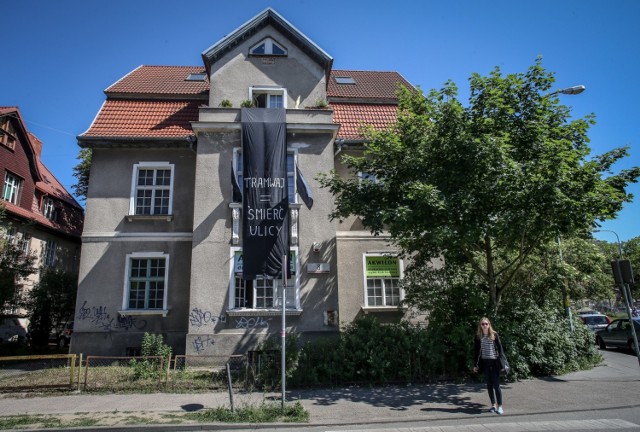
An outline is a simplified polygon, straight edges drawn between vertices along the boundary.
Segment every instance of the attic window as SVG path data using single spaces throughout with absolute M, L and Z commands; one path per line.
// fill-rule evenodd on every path
M 191 73 L 193 74 L 189 74 L 185 80 L 188 81 L 205 81 L 207 75 L 204 73 Z
M 262 56 L 266 55 L 271 56 L 287 56 L 287 49 L 280 45 L 270 38 L 265 38 L 260 42 L 256 45 L 249 49 L 249 54 L 253 56 Z
M 337 76 L 336 75 L 335 80 L 337 84 L 348 84 L 352 85 L 356 84 L 354 79 L 352 77 L 348 76 Z

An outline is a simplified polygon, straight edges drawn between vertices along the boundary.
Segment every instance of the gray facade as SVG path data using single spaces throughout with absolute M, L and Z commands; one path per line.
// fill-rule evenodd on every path
M 93 163 L 88 194 L 75 329 L 71 350 L 89 355 L 122 355 L 135 352 L 145 332 L 162 333 L 176 354 L 203 355 L 227 355 L 255 349 L 267 337 L 281 335 L 282 281 L 242 281 L 241 269 L 242 237 L 242 206 L 233 200 L 232 175 L 242 151 L 240 104 L 247 99 L 286 108 L 288 162 L 292 168 L 289 181 L 295 183 L 297 165 L 313 192 L 314 206 L 307 208 L 294 188 L 290 206 L 290 258 L 294 270 L 285 294 L 287 331 L 306 339 L 338 334 L 340 322 L 349 322 L 365 313 L 377 313 L 385 320 L 398 320 L 404 313 L 396 304 L 402 295 L 399 289 L 387 291 L 366 278 L 375 273 L 366 257 L 392 253 L 385 238 L 372 238 L 356 219 L 340 223 L 327 218 L 335 203 L 329 191 L 320 188 L 315 176 L 340 168 L 335 148 L 340 126 L 334 122 L 332 110 L 316 108 L 328 100 L 327 85 L 332 58 L 270 8 L 201 53 L 209 81 L 208 100 L 198 105 L 197 117 L 190 122 L 191 136 L 167 138 L 100 136 L 89 131 L 78 138 L 81 145 L 93 148 Z M 368 304 L 377 302 L 376 289 L 382 292 L 381 304 Z M 141 198 L 148 192 L 149 202 Z

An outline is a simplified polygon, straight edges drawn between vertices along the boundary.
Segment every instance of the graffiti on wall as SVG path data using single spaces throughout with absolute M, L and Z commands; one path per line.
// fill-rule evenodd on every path
M 148 323 L 144 320 L 140 320 L 133 316 L 121 316 L 118 314 L 114 317 L 109 313 L 106 306 L 93 306 L 87 305 L 86 299 L 78 311 L 78 321 L 88 321 L 95 327 L 103 331 L 116 331 L 123 330 L 127 331 L 132 329 L 141 330 L 145 328 Z
M 236 329 L 242 329 L 269 328 L 269 322 L 271 318 L 266 319 L 263 317 L 241 317 L 236 320 Z
M 200 354 L 206 350 L 209 346 L 213 346 L 215 342 L 210 336 L 196 336 L 192 342 L 192 347 L 194 351 L 198 354 Z
M 190 325 L 197 327 L 201 327 L 210 324 L 214 326 L 219 322 L 222 323 L 226 323 L 226 315 L 215 316 L 211 311 L 203 311 L 202 309 L 195 307 L 197 308 L 193 308 L 189 315 Z

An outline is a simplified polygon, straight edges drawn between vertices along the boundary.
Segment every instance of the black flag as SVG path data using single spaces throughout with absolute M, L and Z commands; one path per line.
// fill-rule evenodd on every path
M 289 254 L 289 213 L 286 136 L 286 114 L 284 109 L 255 109 L 243 108 L 241 112 L 243 156 L 243 234 L 243 279 L 248 280 L 261 276 L 269 278 L 282 278 L 282 257 Z
M 313 205 L 313 196 L 309 186 L 298 167 L 296 162 L 296 185 L 297 191 L 303 201 L 308 209 L 311 209 Z

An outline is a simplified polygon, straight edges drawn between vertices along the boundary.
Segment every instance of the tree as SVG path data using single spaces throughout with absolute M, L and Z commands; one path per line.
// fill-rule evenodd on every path
M 54 269 L 47 268 L 42 270 L 40 281 L 29 293 L 27 302 L 30 321 L 30 334 L 35 346 L 47 345 L 49 334 L 54 325 L 63 323 L 72 319 L 74 312 L 77 290 L 77 275 Z
M 20 281 L 26 278 L 35 272 L 34 262 L 36 257 L 25 253 L 17 246 L 4 237 L 0 237 L 0 310 L 9 310 L 17 308 L 21 300 L 19 295 Z M 0 221 L 4 219 L 4 206 L 0 205 Z
M 79 153 L 77 158 L 81 162 L 72 168 L 74 172 L 73 176 L 79 181 L 76 184 L 72 185 L 75 195 L 83 200 L 86 200 L 88 189 L 89 180 L 92 161 L 92 150 L 88 148 L 82 148 Z
M 611 219 L 632 196 L 625 189 L 629 183 L 637 181 L 640 171 L 637 167 L 612 174 L 612 165 L 627 155 L 627 148 L 618 148 L 599 156 L 589 158 L 587 130 L 594 122 L 593 116 L 572 120 L 570 108 L 560 103 L 556 94 L 549 93 L 554 81 L 553 73 L 547 72 L 538 58 L 527 72 L 503 75 L 498 67 L 486 77 L 474 73 L 470 78 L 470 98 L 466 108 L 457 98 L 457 86 L 449 81 L 441 90 L 433 90 L 425 97 L 421 91 L 400 89 L 397 123 L 387 130 L 377 131 L 370 127 L 363 132 L 368 136 L 362 155 L 343 155 L 342 162 L 355 172 L 369 173 L 366 179 L 340 177 L 336 172 L 318 177 L 320 184 L 335 194 L 336 206 L 330 215 L 333 220 L 357 214 L 374 235 L 387 230 L 398 247 L 412 256 L 416 267 L 427 265 L 432 258 L 443 257 L 447 266 L 470 266 L 481 281 L 480 288 L 488 293 L 489 311 L 497 312 L 502 296 L 538 249 L 553 243 L 559 237 L 566 239 L 584 235 L 596 226 L 596 221 Z

